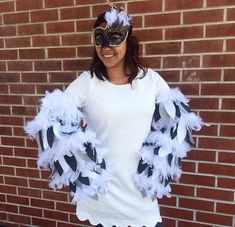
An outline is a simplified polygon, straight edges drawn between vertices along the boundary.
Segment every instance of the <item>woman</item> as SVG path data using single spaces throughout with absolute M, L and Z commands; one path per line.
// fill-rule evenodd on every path
M 45 96 L 41 110 L 41 115 L 27 126 L 27 132 L 32 135 L 38 135 L 40 146 L 44 152 L 39 158 L 39 166 L 45 166 L 49 165 L 53 172 L 51 187 L 60 188 L 64 185 L 69 185 L 74 194 L 74 201 L 78 202 L 76 214 L 80 220 L 89 220 L 92 225 L 108 227 L 112 226 L 121 227 L 131 226 L 136 227 L 160 227 L 162 221 L 156 199 L 169 194 L 170 190 L 169 181 L 180 177 L 180 159 L 185 156 L 193 142 L 191 136 L 191 129 L 200 129 L 202 122 L 189 108 L 186 100 L 178 90 L 171 91 L 165 81 L 154 71 L 145 67 L 138 53 L 138 43 L 132 33 L 131 19 L 124 10 L 112 7 L 97 18 L 94 28 L 95 51 L 90 71 L 84 72 L 73 82 L 69 86 L 63 94 L 57 91 L 54 98 L 52 94 Z M 46 109 L 47 120 L 43 127 L 37 122 L 41 122 L 45 114 Z M 76 106 L 80 107 L 80 113 L 76 113 Z M 88 197 L 85 201 L 81 201 L 81 196 Z M 92 128 L 96 136 L 89 132 Z

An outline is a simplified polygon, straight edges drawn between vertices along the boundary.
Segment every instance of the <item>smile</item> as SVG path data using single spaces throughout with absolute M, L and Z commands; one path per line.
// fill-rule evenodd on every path
M 114 54 L 104 54 L 103 57 L 106 58 L 110 58 L 114 56 Z

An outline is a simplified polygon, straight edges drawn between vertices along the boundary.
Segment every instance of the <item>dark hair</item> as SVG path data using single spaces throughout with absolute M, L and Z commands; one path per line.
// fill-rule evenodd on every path
M 128 81 L 130 84 L 135 79 L 141 69 L 143 72 L 143 78 L 146 74 L 146 68 L 144 63 L 140 55 L 139 54 L 139 46 L 137 37 L 133 36 L 132 33 L 132 26 L 130 26 L 128 36 L 126 40 L 127 44 L 127 48 L 125 58 L 125 68 L 128 68 L 130 72 L 129 76 Z M 109 77 L 107 73 L 106 68 L 102 61 L 99 58 L 96 52 L 96 50 L 94 50 L 93 58 L 91 63 L 90 70 L 92 77 L 95 74 L 98 79 L 103 80 L 105 79 L 109 80 Z M 96 21 L 94 25 L 94 29 L 95 28 L 99 26 L 103 23 L 106 23 L 105 17 L 105 13 L 103 13 L 98 16 Z

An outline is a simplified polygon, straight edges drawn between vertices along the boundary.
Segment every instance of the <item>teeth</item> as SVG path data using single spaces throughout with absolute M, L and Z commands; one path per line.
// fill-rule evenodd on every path
M 109 58 L 113 56 L 113 54 L 108 54 L 110 55 L 107 54 L 102 56 L 106 57 L 104 58 Z

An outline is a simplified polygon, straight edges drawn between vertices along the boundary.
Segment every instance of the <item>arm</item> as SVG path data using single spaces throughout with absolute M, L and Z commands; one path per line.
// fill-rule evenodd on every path
M 77 202 L 82 200 L 87 197 L 95 198 L 107 191 L 106 184 L 109 178 L 109 175 L 106 166 L 105 159 L 106 149 L 100 146 L 94 131 L 86 127 L 85 118 L 84 114 L 82 110 L 85 100 L 85 93 L 81 93 L 85 88 L 85 82 L 75 80 L 65 92 L 58 90 L 46 94 L 42 101 L 40 111 L 36 117 L 26 125 L 25 129 L 28 134 L 37 139 L 39 150 L 38 166 L 44 168 L 50 168 L 51 172 L 51 178 L 50 187 L 54 189 L 59 189 L 65 186 L 69 186 L 74 197 L 73 201 Z M 83 85 L 81 89 L 79 87 L 82 83 Z
M 155 102 L 155 109 L 150 132 L 139 152 L 140 156 L 140 159 L 135 180 L 138 187 L 143 195 L 151 197 L 152 199 L 161 198 L 164 196 L 170 196 L 171 188 L 169 184 L 170 180 L 178 180 L 181 175 L 181 159 L 185 157 L 187 153 L 191 148 L 194 143 L 192 136 L 192 130 L 200 130 L 203 123 L 200 117 L 196 116 L 196 114 L 191 111 L 188 105 L 188 101 L 184 95 L 177 89 L 170 89 L 164 85 L 166 89 L 157 96 Z

